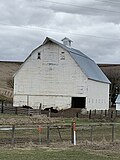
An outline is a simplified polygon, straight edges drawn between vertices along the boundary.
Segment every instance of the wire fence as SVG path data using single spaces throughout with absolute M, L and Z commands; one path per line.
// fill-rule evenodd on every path
M 83 111 L 79 108 L 71 108 L 64 110 L 57 111 L 51 108 L 50 108 L 47 110 L 41 110 L 41 106 L 40 105 L 39 109 L 33 109 L 28 106 L 21 107 L 5 106 L 2 104 L 0 107 L 0 113 L 3 114 L 9 114 L 22 115 L 26 115 L 30 116 L 35 115 L 39 115 L 43 114 L 48 116 L 49 117 L 55 117 L 72 118 L 76 117 L 79 118 L 98 119 L 101 119 L 110 120 L 114 121 L 115 119 L 120 117 L 120 112 L 119 110 L 115 110 L 115 108 L 111 108 L 108 110 L 93 110 L 81 112 Z
M 0 128 L 0 145 L 4 145 L 9 144 L 13 145 L 18 144 L 24 145 L 25 144 L 29 144 L 31 143 L 37 145 L 49 145 L 52 143 L 59 143 L 66 142 L 70 144 L 74 143 L 73 142 L 73 125 L 64 125 L 45 124 L 43 125 L 1 125 Z M 92 142 L 99 142 L 103 141 L 110 142 L 120 141 L 120 124 L 118 123 L 109 123 L 111 124 L 105 123 L 106 124 L 102 123 L 103 124 L 86 124 L 76 125 L 76 140 L 77 144 L 87 141 Z

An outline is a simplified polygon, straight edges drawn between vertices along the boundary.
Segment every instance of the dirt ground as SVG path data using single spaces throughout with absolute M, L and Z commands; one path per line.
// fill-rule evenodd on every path
M 60 121 L 56 118 L 50 118 L 45 115 L 40 115 L 30 116 L 26 116 L 18 115 L 20 116 L 16 115 L 18 116 L 12 115 L 14 116 L 10 115 L 6 115 L 2 114 L 4 115 L 0 117 L 0 125 L 14 125 L 12 124 L 21 125 L 36 124 L 46 124 L 50 123 L 50 124 L 54 123 L 58 123 Z

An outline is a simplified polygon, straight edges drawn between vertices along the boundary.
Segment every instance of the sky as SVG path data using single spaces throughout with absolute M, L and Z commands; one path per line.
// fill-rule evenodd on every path
M 67 37 L 73 41 L 72 47 L 78 49 L 92 59 L 97 63 L 120 64 L 120 0 L 72 0 L 17 0 L 0 0 L 0 61 L 24 61 L 31 52 L 37 47 L 41 45 L 46 37 L 52 38 L 62 43 L 61 40 L 65 37 Z

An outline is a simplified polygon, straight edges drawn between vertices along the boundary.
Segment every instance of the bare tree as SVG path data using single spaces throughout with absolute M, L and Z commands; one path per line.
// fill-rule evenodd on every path
M 111 97 L 112 107 L 115 103 L 115 99 L 116 100 L 118 94 L 120 94 L 120 65 L 115 64 L 117 65 L 112 64 L 114 65 L 100 65 L 100 67 L 111 82 L 110 89 L 110 99 Z

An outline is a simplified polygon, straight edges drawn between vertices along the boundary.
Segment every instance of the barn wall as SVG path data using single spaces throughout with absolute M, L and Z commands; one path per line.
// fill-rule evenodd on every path
M 87 110 L 91 110 L 89 109 L 95 110 L 93 109 L 102 110 L 109 109 L 109 84 L 107 84 L 95 81 L 89 80 L 88 81 L 88 91 L 87 106 Z
M 116 103 L 116 110 L 120 110 L 120 103 Z
M 15 95 L 14 100 L 15 106 L 19 106 L 24 105 L 32 106 L 35 109 L 39 109 L 40 103 L 42 104 L 42 109 L 49 108 L 53 107 L 54 108 L 58 110 L 63 109 L 63 108 L 66 109 L 71 107 L 71 97 L 55 96 L 36 96 L 32 95 L 34 96 L 31 95 L 27 96 L 29 95 L 25 96 Z
M 13 106 L 15 103 L 15 106 L 20 106 L 27 105 L 27 95 L 15 95 L 13 101 Z
M 29 97 L 29 99 L 27 98 L 25 103 L 33 106 L 38 107 L 41 102 L 42 102 L 43 106 L 47 106 L 52 105 L 56 107 L 60 107 L 60 108 L 64 106 L 65 108 L 70 107 L 71 103 L 71 97 L 86 97 L 87 95 L 87 79 L 79 67 L 71 57 L 68 52 L 53 43 L 49 43 L 34 51 L 32 55 L 27 60 L 23 65 L 16 75 L 14 79 L 14 106 L 18 106 L 18 103 L 20 106 L 21 99 L 21 95 L 27 97 L 25 96 Z M 41 59 L 37 59 L 38 57 L 38 52 L 40 56 L 39 58 Z
M 52 107 L 61 109 L 70 108 L 71 106 L 72 97 L 86 97 L 86 102 L 85 107 L 87 110 L 94 109 L 109 109 L 109 84 L 107 84 L 87 79 L 87 78 L 75 61 L 72 58 L 69 53 L 57 45 L 50 42 L 35 50 L 31 55 L 25 62 L 21 68 L 16 74 L 14 78 L 14 103 L 13 101 L 14 106 L 30 105 L 35 108 L 39 107 L 40 103 L 42 103 L 43 108 Z M 38 57 L 38 52 L 39 54 L 39 60 Z

